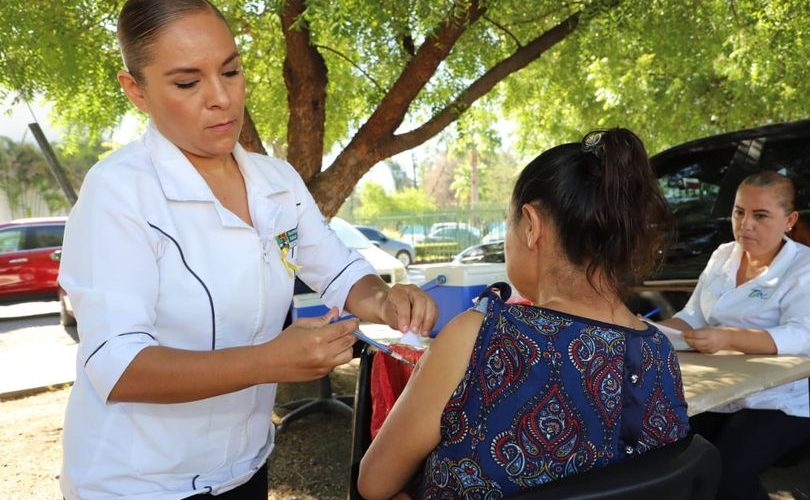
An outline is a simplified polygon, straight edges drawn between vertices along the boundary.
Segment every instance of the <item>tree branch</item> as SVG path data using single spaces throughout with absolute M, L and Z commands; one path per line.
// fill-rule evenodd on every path
M 375 111 L 354 137 L 346 149 L 351 151 L 353 143 L 362 142 L 372 138 L 376 139 L 393 133 L 403 120 L 411 103 L 433 75 L 441 62 L 445 60 L 455 43 L 471 23 L 475 22 L 485 11 L 485 7 L 480 5 L 478 0 L 471 0 L 462 16 L 457 17 L 448 13 L 448 18 L 434 34 L 428 37 L 405 67 L 397 80 L 388 91 Z
M 495 26 L 512 38 L 515 42 L 518 47 L 522 47 L 523 46 L 518 38 L 505 27 L 488 17 L 485 14 L 482 18 Z
M 335 49 L 324 45 L 316 44 L 315 46 L 316 48 L 326 50 L 335 54 L 347 62 L 360 72 L 367 78 L 382 92 L 384 92 L 384 88 L 366 71 L 348 57 L 343 54 Z
M 285 3 L 281 15 L 281 25 L 287 47 L 283 69 L 284 80 L 287 92 L 289 114 L 287 136 L 288 152 L 288 160 L 297 170 L 306 183 L 321 171 L 323 153 L 323 142 L 325 126 L 325 113 L 327 77 L 327 68 L 322 56 L 311 42 L 309 28 L 302 16 L 306 8 L 305 0 L 290 0 Z
M 511 74 L 523 68 L 536 59 L 543 53 L 565 38 L 576 29 L 581 12 L 576 12 L 560 23 L 542 34 L 525 46 L 518 49 L 511 55 L 497 64 L 471 84 L 451 103 L 418 128 L 402 134 L 394 136 L 393 140 L 382 148 L 382 153 L 384 157 L 390 156 L 417 146 L 434 136 L 455 120 L 477 100 L 488 92 L 498 83 Z

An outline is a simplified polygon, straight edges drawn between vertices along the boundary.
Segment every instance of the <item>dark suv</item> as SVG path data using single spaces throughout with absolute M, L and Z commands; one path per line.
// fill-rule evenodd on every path
M 722 243 L 733 240 L 730 218 L 738 185 L 748 175 L 764 170 L 775 170 L 790 177 L 796 186 L 796 207 L 802 219 L 791 234 L 807 245 L 807 233 L 810 222 L 810 119 L 766 126 L 702 138 L 673 147 L 652 157 L 651 163 L 659 178 L 659 182 L 677 220 L 677 240 L 668 250 L 665 265 L 653 277 L 638 288 L 642 300 L 639 308 L 661 306 L 663 315 L 669 315 L 683 306 L 713 251 Z
M 670 148 L 652 157 L 651 164 L 658 176 L 660 185 L 677 220 L 677 240 L 669 249 L 664 266 L 638 289 L 629 306 L 637 312 L 647 312 L 656 308 L 662 309 L 653 318 L 667 317 L 681 308 L 685 303 L 712 253 L 720 244 L 733 240 L 730 219 L 737 187 L 746 176 L 762 170 L 775 170 L 792 178 L 797 190 L 797 207 L 802 219 L 790 234 L 803 243 L 810 244 L 810 141 L 810 119 L 766 126 L 702 138 Z M 486 244 L 467 249 L 456 257 L 455 261 L 461 263 L 504 261 L 502 244 Z

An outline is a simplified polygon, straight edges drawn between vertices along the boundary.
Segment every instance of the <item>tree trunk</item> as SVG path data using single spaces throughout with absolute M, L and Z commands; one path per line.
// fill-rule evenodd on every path
M 244 120 L 239 139 L 240 144 L 248 151 L 254 152 L 266 155 L 267 154 L 257 130 L 247 108 L 244 109 Z
M 309 29 L 305 21 L 299 18 L 304 13 L 306 6 L 304 0 L 290 0 L 285 4 L 281 18 L 282 29 L 287 47 L 283 68 L 283 74 L 287 92 L 289 115 L 287 137 L 287 159 L 296 169 L 307 184 L 321 171 L 324 144 L 327 68 L 324 59 L 311 42 Z
M 421 126 L 403 134 L 395 134 L 411 103 L 433 74 L 440 63 L 446 58 L 455 42 L 468 26 L 482 15 L 485 9 L 472 0 L 465 16 L 446 21 L 433 37 L 428 38 L 405 68 L 399 78 L 366 123 L 357 132 L 349 144 L 338 156 L 329 168 L 317 175 L 307 185 L 324 214 L 328 217 L 335 214 L 363 175 L 377 162 L 417 146 L 432 138 L 454 121 L 478 99 L 487 93 L 498 83 L 511 74 L 522 69 L 575 30 L 578 24 L 580 12 L 575 13 L 556 26 L 545 32 L 498 63 L 462 91 L 456 99 Z

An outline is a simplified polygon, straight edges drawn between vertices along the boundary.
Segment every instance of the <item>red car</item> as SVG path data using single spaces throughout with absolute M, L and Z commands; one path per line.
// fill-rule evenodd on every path
M 66 217 L 42 218 L 22 219 L 0 224 L 0 303 L 6 304 L 34 300 L 56 299 L 59 295 L 59 286 L 57 282 Z

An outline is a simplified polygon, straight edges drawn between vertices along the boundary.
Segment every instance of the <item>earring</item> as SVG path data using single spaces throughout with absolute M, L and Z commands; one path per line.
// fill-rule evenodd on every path
M 787 226 L 786 233 L 791 231 L 792 230 L 792 226 L 788 227 Z

